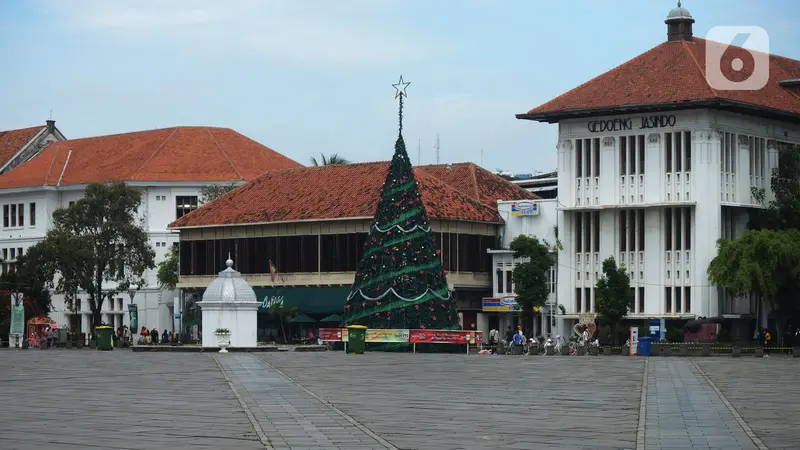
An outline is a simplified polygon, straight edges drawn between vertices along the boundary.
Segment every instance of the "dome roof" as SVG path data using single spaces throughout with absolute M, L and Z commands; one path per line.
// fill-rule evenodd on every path
M 689 11 L 685 8 L 681 7 L 681 3 L 678 1 L 678 6 L 670 11 L 666 20 L 687 19 L 693 19 Z
M 203 295 L 202 302 L 226 302 L 230 303 L 257 302 L 256 294 L 247 281 L 242 277 L 240 273 L 232 268 L 234 262 L 229 258 L 226 262 L 227 268 L 219 273 L 217 278 L 208 286 Z

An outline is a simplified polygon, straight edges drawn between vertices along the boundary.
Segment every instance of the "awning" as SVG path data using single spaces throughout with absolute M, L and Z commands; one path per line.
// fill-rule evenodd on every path
M 343 321 L 343 317 L 337 314 L 332 314 L 320 320 L 320 322 L 338 323 Z
M 288 321 L 288 322 L 293 323 L 316 323 L 316 320 L 304 314 L 301 315 L 293 318 Z
M 277 303 L 282 303 L 285 308 L 297 307 L 302 314 L 315 314 L 324 315 L 344 313 L 344 305 L 350 292 L 350 288 L 344 287 L 287 287 L 283 288 L 254 288 L 257 298 L 261 303 L 258 311 L 263 312 L 270 311 L 270 306 Z

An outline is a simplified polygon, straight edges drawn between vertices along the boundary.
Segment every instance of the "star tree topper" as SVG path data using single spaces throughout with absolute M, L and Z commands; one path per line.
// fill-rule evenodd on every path
M 404 82 L 403 77 L 401 74 L 398 84 L 393 84 L 393 86 L 396 90 L 396 93 L 395 98 L 402 97 L 407 97 L 406 89 L 410 84 L 410 82 Z

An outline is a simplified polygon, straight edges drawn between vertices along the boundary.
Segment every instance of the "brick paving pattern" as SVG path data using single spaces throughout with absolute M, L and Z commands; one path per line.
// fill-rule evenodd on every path
M 296 450 L 301 449 L 559 449 L 797 449 L 800 385 L 796 381 L 800 358 L 649 358 L 603 357 L 531 357 L 369 353 L 357 356 L 338 353 L 296 353 L 224 354 L 102 352 L 86 350 L 0 350 L 0 447 L 4 450 L 129 449 L 142 450 L 171 448 Z

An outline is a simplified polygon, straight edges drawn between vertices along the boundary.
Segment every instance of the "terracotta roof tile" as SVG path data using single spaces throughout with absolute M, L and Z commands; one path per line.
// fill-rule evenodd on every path
M 175 127 L 170 128 L 62 141 L 51 144 L 30 161 L 7 173 L 0 176 L 0 189 L 42 185 L 66 185 L 115 180 L 134 181 L 229 181 L 250 180 L 269 170 L 302 167 L 300 164 L 276 152 L 229 129 L 206 127 Z
M 489 206 L 496 208 L 498 200 L 511 200 L 534 199 L 538 197 L 521 187 L 509 182 L 501 177 L 473 163 L 469 162 L 446 165 L 426 165 L 417 167 L 433 175 L 464 194 L 474 198 Z
M 353 164 L 270 171 L 251 182 L 173 222 L 170 227 L 176 228 L 220 225 L 369 217 L 374 215 L 388 167 L 389 162 L 373 162 Z M 440 179 L 423 166 L 415 169 L 415 175 L 419 184 L 426 210 L 431 218 L 497 223 L 503 222 L 494 208 L 461 191 L 473 189 L 465 184 L 458 189 Z M 469 165 L 461 164 L 460 169 Z
M 40 132 L 46 127 L 44 126 L 33 127 L 13 130 L 0 131 L 0 166 L 4 165 L 14 156 L 29 142 Z
M 600 110 L 617 107 L 639 105 L 652 105 L 707 100 L 735 102 L 776 111 L 781 113 L 800 116 L 800 92 L 779 85 L 777 81 L 800 78 L 800 61 L 770 54 L 769 81 L 762 89 L 753 91 L 745 90 L 713 90 L 706 80 L 705 56 L 707 48 L 724 44 L 693 37 L 693 42 L 683 41 L 665 42 L 619 66 L 517 117 L 538 120 L 545 120 L 578 111 L 596 109 Z M 725 50 L 721 67 L 725 75 L 733 81 L 745 79 L 752 73 L 753 59 L 749 51 L 740 47 L 730 46 Z M 730 63 L 735 58 L 740 58 L 746 64 L 740 72 L 734 72 Z

